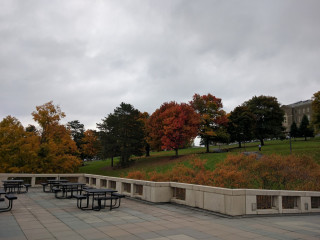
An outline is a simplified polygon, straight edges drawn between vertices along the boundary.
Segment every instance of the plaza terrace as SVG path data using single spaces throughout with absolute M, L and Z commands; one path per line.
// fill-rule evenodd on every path
M 14 201 L 12 211 L 0 213 L 0 239 L 126 239 L 130 240 L 143 239 L 163 240 L 168 239 L 178 240 L 209 239 L 320 239 L 320 209 L 317 204 L 320 196 L 320 192 L 277 191 L 238 189 L 226 189 L 179 183 L 159 183 L 85 174 L 40 174 L 36 175 L 26 174 L 0 174 L 0 179 L 19 178 L 32 185 L 28 193 L 15 194 L 19 198 Z M 83 182 L 92 187 L 101 188 L 112 188 L 127 196 L 121 203 L 121 207 L 110 211 L 104 208 L 100 211 L 83 211 L 77 208 L 77 199 L 56 199 L 53 193 L 44 193 L 40 182 L 54 178 L 67 179 L 74 181 Z

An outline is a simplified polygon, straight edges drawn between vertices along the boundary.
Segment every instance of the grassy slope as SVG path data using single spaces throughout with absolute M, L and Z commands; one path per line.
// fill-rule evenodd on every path
M 174 158 L 174 151 L 156 152 L 151 153 L 151 156 L 147 158 L 144 157 L 136 159 L 135 163 L 131 168 L 113 170 L 110 166 L 110 159 L 102 161 L 98 161 L 87 163 L 87 165 L 80 168 L 79 172 L 86 173 L 120 177 L 121 176 L 126 176 L 128 172 L 138 170 L 150 172 L 151 171 L 164 172 L 173 168 L 177 163 L 188 164 L 189 160 L 188 157 L 192 154 L 197 154 L 202 159 L 207 159 L 207 167 L 210 169 L 214 169 L 216 164 L 224 160 L 228 153 L 205 153 L 205 148 L 193 148 L 191 149 L 183 149 L 179 150 L 180 158 Z M 311 156 L 320 164 L 320 138 L 304 141 L 298 138 L 296 141 L 292 141 L 292 153 L 300 155 L 303 154 Z M 289 140 L 280 141 L 276 140 L 274 141 L 266 141 L 262 149 L 262 154 L 281 154 L 286 155 L 290 154 Z M 223 146 L 220 148 L 228 148 L 233 155 L 244 151 L 251 152 L 258 151 L 258 141 L 253 143 L 246 143 L 246 148 L 239 149 L 237 145 Z M 215 149 L 219 147 L 212 147 L 211 150 Z M 118 162 L 117 158 L 114 162 Z

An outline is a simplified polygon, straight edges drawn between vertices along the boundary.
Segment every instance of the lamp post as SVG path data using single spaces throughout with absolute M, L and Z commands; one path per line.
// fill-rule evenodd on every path
M 292 154 L 292 145 L 291 136 L 291 132 L 290 131 L 288 132 L 284 132 L 288 134 L 287 136 L 289 137 L 289 142 L 290 150 L 290 154 Z
M 243 131 L 242 133 L 241 131 L 240 135 L 243 136 L 244 150 L 244 152 L 246 152 L 245 139 Z
M 290 154 L 292 154 L 292 148 L 291 137 L 291 133 L 289 131 L 289 136 L 290 150 Z

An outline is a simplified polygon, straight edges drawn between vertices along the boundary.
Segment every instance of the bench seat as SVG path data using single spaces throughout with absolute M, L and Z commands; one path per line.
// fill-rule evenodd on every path
M 111 200 L 112 199 L 116 200 L 119 198 L 115 196 L 98 196 L 100 197 L 95 197 L 94 200 L 99 200 L 97 201 L 101 200 L 99 201 L 104 200 Z
M 62 191 L 61 189 L 57 187 L 53 187 L 52 189 L 52 193 L 53 191 L 55 193 L 55 197 L 59 199 L 62 197 L 57 195 L 59 194 L 58 193 Z
M 125 197 L 125 195 L 116 193 L 112 193 L 111 195 L 106 196 L 102 196 L 94 197 L 93 201 L 98 201 L 98 205 L 96 209 L 95 210 L 99 211 L 100 209 L 105 207 L 109 207 L 110 209 L 111 210 L 115 208 L 119 208 L 120 207 L 121 199 Z M 106 201 L 110 200 L 110 204 L 108 205 L 106 205 Z M 104 201 L 104 203 L 102 206 L 102 201 Z
M 6 194 L 5 197 L 9 200 L 16 200 L 17 198 L 15 195 L 11 194 Z
M 4 212 L 9 211 L 12 209 L 13 204 L 13 200 L 16 200 L 17 198 L 15 195 L 11 194 L 6 194 L 5 197 L 8 201 L 9 203 L 7 204 L 9 205 L 4 208 L 0 208 L 0 212 Z
M 85 199 L 88 197 L 84 195 L 73 195 L 74 198 L 79 199 Z
M 63 191 L 61 189 L 57 187 L 53 187 L 52 189 L 54 192 L 58 192 Z
M 89 201 L 88 195 L 76 195 L 78 194 L 72 196 L 77 199 L 77 207 L 82 210 L 85 210 L 87 207 L 88 209 Z M 85 207 L 82 206 L 82 200 L 83 200 L 86 199 L 87 201 L 87 203 Z
M 119 198 L 125 198 L 126 196 L 127 195 L 116 193 L 112 193 L 112 196 L 115 196 Z

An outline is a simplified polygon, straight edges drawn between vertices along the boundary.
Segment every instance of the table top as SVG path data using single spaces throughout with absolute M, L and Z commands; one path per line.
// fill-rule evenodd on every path
M 110 193 L 117 192 L 117 190 L 111 189 L 107 189 L 101 188 L 103 189 L 84 189 L 85 192 L 90 193 L 94 193 L 92 194 L 97 193 Z
M 65 183 L 69 182 L 69 181 L 65 179 L 60 179 L 62 180 L 47 180 L 48 183 Z
M 70 182 L 65 182 L 67 183 L 62 183 L 59 185 L 64 186 L 83 186 L 87 184 L 84 183 L 77 183 L 79 182 L 74 183 Z
M 25 181 L 23 180 L 2 180 L 2 182 L 7 183 L 22 183 Z

